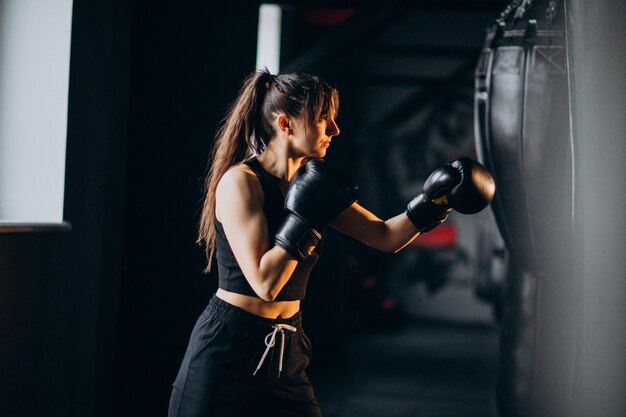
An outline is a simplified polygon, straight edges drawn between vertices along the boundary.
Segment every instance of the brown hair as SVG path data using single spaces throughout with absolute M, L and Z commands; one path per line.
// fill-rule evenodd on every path
M 275 133 L 272 123 L 274 117 L 280 112 L 294 118 L 303 117 L 310 127 L 324 114 L 329 114 L 335 117 L 339 104 L 338 91 L 316 76 L 300 73 L 273 75 L 265 68 L 249 75 L 244 81 L 239 94 L 232 104 L 216 134 L 212 154 L 209 160 L 209 168 L 204 183 L 204 200 L 199 225 L 197 243 L 205 248 L 207 266 L 204 272 L 208 273 L 211 269 L 215 248 L 216 234 L 214 225 L 215 219 L 215 210 L 216 188 L 221 178 L 230 167 L 264 151 L 268 143 Z

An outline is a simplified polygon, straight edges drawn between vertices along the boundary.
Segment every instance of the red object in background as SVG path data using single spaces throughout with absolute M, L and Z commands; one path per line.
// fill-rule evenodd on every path
M 454 247 L 457 242 L 457 228 L 451 223 L 444 223 L 427 233 L 418 237 L 409 244 L 409 247 L 420 248 L 431 248 L 433 249 Z
M 313 9 L 303 10 L 298 13 L 299 20 L 312 25 L 325 26 L 334 26 L 342 23 L 354 14 L 354 9 L 339 8 L 337 9 Z
M 392 310 L 396 308 L 397 306 L 397 301 L 394 299 L 390 297 L 388 297 L 384 299 L 381 305 L 381 308 L 384 310 Z
M 362 282 L 363 287 L 366 288 L 371 289 L 377 286 L 378 280 L 375 276 L 369 276 L 365 278 L 364 278 Z

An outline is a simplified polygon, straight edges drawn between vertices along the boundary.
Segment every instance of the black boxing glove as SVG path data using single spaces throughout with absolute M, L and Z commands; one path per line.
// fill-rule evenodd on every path
M 298 260 L 306 259 L 321 240 L 321 230 L 342 211 L 357 200 L 358 188 L 348 176 L 332 167 L 320 159 L 311 159 L 306 165 L 298 169 L 291 181 L 285 199 L 285 208 L 287 212 L 287 216 L 279 228 L 275 236 L 275 244 L 283 248 Z
M 424 184 L 424 191 L 407 204 L 407 216 L 418 229 L 423 234 L 431 230 L 446 220 L 448 214 L 451 210 L 442 196 L 460 183 L 462 179 L 458 171 L 447 165 L 433 171 Z
M 474 214 L 480 212 L 490 204 L 493 199 L 496 187 L 494 179 L 490 172 L 480 163 L 469 158 L 461 158 L 451 162 L 445 166 L 456 171 L 460 179 L 459 183 L 449 190 L 442 193 L 436 190 L 433 191 L 432 196 L 435 202 L 440 198 L 443 198 L 443 202 L 456 211 L 465 214 Z
M 482 210 L 492 201 L 495 191 L 495 183 L 492 176 L 486 168 L 478 162 L 468 158 L 461 158 L 433 171 L 424 184 L 424 191 L 409 203 L 407 207 L 407 215 L 420 232 L 425 233 L 431 230 L 445 220 L 451 208 L 464 214 L 473 214 Z

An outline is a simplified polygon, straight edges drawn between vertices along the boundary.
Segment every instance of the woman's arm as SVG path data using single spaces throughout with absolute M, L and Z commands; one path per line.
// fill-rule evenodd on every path
M 409 243 L 421 233 L 425 233 L 445 221 L 449 212 L 453 209 L 465 214 L 477 213 L 487 207 L 492 200 L 495 192 L 495 181 L 487 169 L 478 162 L 467 158 L 460 158 L 434 170 L 426 180 L 423 191 L 410 201 L 405 212 L 383 222 L 376 216 L 356 203 L 341 213 L 332 224 L 337 229 L 374 248 L 390 252 L 397 252 Z
M 409 219 L 405 212 L 384 221 L 363 207 L 355 203 L 348 208 L 340 213 L 331 224 L 336 229 L 366 244 L 371 247 L 382 251 L 395 253 L 402 249 L 420 234 L 418 230 Z
M 216 214 L 222 224 L 229 243 L 242 272 L 257 295 L 265 301 L 273 301 L 291 276 L 297 265 L 297 261 L 292 258 L 285 250 L 277 246 L 270 247 L 268 227 L 263 210 L 263 192 L 259 181 L 255 174 L 246 165 L 238 165 L 225 173 L 218 185 L 216 192 Z

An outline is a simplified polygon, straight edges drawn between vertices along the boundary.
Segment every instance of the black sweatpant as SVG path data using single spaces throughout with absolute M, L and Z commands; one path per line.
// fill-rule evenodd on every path
M 187 350 L 174 383 L 169 408 L 169 417 L 223 417 L 285 416 L 321 417 L 313 389 L 306 374 L 310 358 L 310 341 L 301 328 L 301 312 L 288 319 L 269 319 L 251 314 L 222 300 L 214 295 L 209 304 L 199 318 L 192 332 Z M 268 345 L 272 346 L 267 352 L 260 369 L 253 375 L 266 351 Z M 282 371 L 279 375 L 283 342 Z

